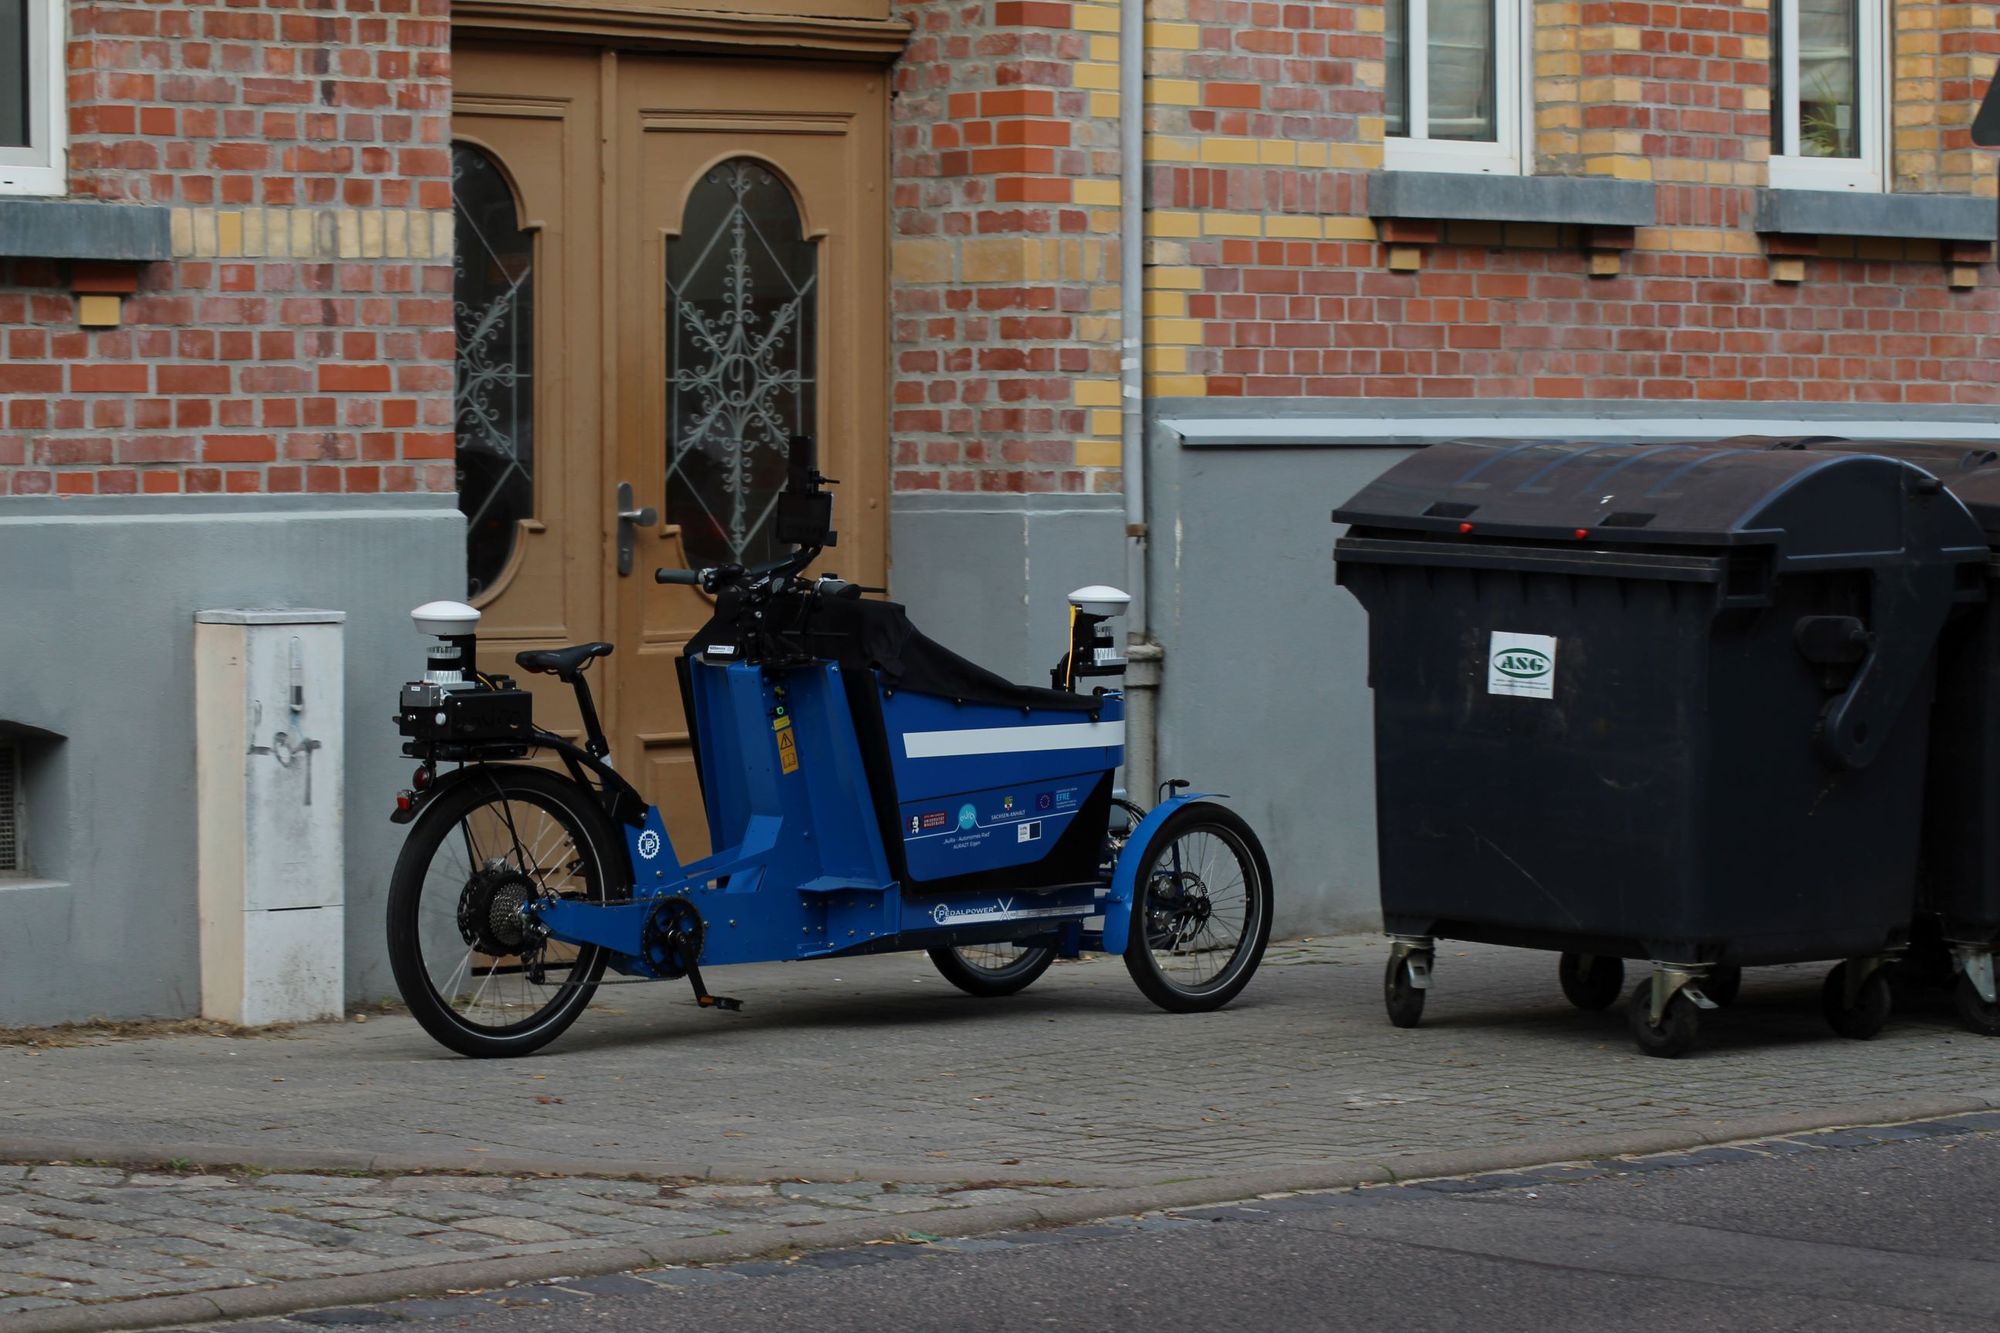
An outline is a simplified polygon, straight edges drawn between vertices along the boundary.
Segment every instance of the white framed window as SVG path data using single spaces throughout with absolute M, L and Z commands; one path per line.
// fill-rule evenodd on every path
M 67 18 L 65 0 L 0 0 L 0 194 L 62 194 L 66 190 L 64 52 Z
M 1530 167 L 1533 158 L 1522 146 L 1526 89 L 1532 86 L 1524 71 L 1524 0 L 1386 0 L 1387 98 L 1384 166 L 1400 169 L 1520 174 Z
M 1771 68 L 1772 136 L 1769 179 L 1774 188 L 1879 191 L 1886 189 L 1887 145 L 1890 118 L 1887 105 L 1889 0 L 1775 0 Z

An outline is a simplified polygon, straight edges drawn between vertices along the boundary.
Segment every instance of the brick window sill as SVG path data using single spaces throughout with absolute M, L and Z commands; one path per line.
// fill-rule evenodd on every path
M 1788 189 L 1765 189 L 1758 192 L 1755 229 L 1760 233 L 1799 236 L 1838 236 L 1967 242 L 1991 245 L 2000 234 L 2000 203 L 1985 197 L 1949 195 L 1894 194 Z
M 110 204 L 99 202 L 0 197 L 0 257 L 144 262 L 171 258 L 170 209 L 162 206 Z
M 1483 221 L 1628 228 L 1651 225 L 1655 218 L 1655 187 L 1649 183 L 1589 177 L 1511 175 L 1398 171 L 1375 172 L 1368 180 L 1368 213 L 1375 218 L 1433 221 Z

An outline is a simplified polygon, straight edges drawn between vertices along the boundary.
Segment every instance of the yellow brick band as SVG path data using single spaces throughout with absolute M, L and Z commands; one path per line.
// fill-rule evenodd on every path
M 205 208 L 174 208 L 170 216 L 170 247 L 175 258 L 415 259 L 450 260 L 454 247 L 454 219 L 449 211 L 420 210 L 269 208 L 225 209 Z

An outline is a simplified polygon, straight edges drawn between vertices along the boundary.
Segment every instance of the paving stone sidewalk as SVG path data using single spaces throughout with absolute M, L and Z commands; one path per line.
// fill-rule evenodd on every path
M 32 1310 L 443 1265 L 470 1259 L 514 1258 L 562 1252 L 567 1262 L 641 1236 L 655 1242 L 775 1227 L 810 1228 L 857 1217 L 879 1218 L 886 1232 L 921 1231 L 923 1214 L 1058 1195 L 1059 1189 L 789 1182 L 772 1185 L 673 1184 L 645 1181 L 442 1176 L 238 1175 L 148 1172 L 47 1165 L 0 1167 L 0 1318 Z
M 1020 997 L 977 1001 L 948 988 L 920 955 L 721 970 L 710 980 L 749 1004 L 740 1015 L 695 1010 L 681 985 L 608 988 L 571 1033 L 533 1059 L 480 1063 L 449 1056 L 400 1015 L 252 1038 L 174 1037 L 39 1050 L 0 1046 L 0 1155 L 263 1164 L 651 1175 L 648 1181 L 420 1180 L 33 1173 L 0 1174 L 0 1300 L 103 1301 L 215 1282 L 378 1271 L 499 1255 L 561 1255 L 647 1233 L 833 1235 L 826 1222 L 861 1217 L 887 1235 L 919 1206 L 937 1217 L 992 1201 L 1045 1199 L 1070 1207 L 1104 1189 L 1170 1189 L 1209 1199 L 1329 1179 L 1343 1163 L 1405 1175 L 1455 1152 L 1479 1159 L 1455 1170 L 1565 1157 L 1585 1137 L 1591 1155 L 1729 1137 L 2000 1106 L 2000 1046 L 1959 1029 L 1944 1002 L 1917 1004 L 1871 1043 L 1833 1037 L 1818 1012 L 1819 967 L 1753 971 L 1736 1007 L 1706 1016 L 1701 1047 L 1684 1061 L 1649 1060 L 1631 1046 L 1621 1013 L 1578 1014 L 1558 994 L 1551 954 L 1445 946 L 1423 1028 L 1395 1030 L 1381 1014 L 1382 942 L 1351 937 L 1280 945 L 1237 1005 L 1211 1016 L 1163 1015 L 1139 996 L 1115 958 L 1062 964 Z M 897 1184 L 824 1193 L 797 1186 L 859 1179 Z M 757 1184 L 750 1193 L 711 1192 L 730 1180 Z

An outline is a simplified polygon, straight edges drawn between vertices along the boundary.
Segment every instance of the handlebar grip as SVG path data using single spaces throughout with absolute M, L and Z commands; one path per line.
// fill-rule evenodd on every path
M 662 584 L 675 584 L 699 586 L 701 582 L 701 571 L 688 569 L 678 569 L 661 567 L 655 570 L 656 582 Z

